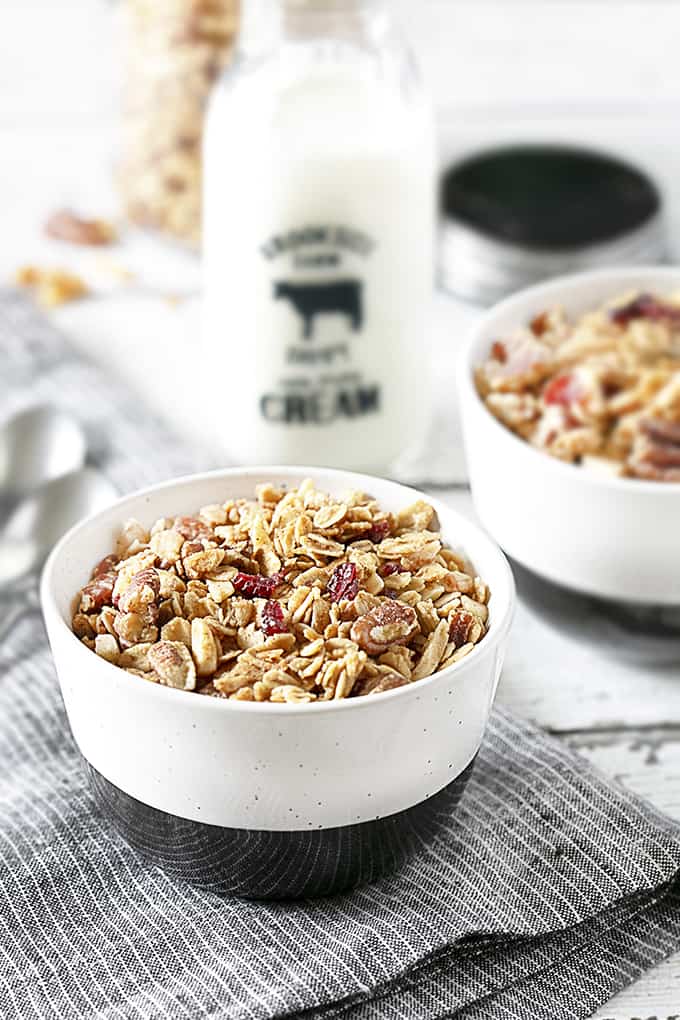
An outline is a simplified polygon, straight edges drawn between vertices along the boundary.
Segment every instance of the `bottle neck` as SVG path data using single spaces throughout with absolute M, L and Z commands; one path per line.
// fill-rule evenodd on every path
M 283 0 L 283 29 L 286 36 L 291 39 L 301 39 L 319 36 L 344 37 L 362 35 L 382 13 L 380 0 Z
M 358 38 L 380 31 L 387 23 L 387 13 L 384 0 L 243 0 L 242 23 L 240 42 L 241 49 L 249 51 L 265 49 L 281 41 L 302 42 L 322 38 Z

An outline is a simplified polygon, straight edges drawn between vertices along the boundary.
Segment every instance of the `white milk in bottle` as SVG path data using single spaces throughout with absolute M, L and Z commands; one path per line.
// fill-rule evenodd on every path
M 428 411 L 427 360 L 428 322 L 432 298 L 435 201 L 434 135 L 431 111 L 409 57 L 396 36 L 381 0 L 253 0 L 247 10 L 243 52 L 214 92 L 206 125 L 204 219 L 205 341 L 214 390 L 216 439 L 241 463 L 318 464 L 387 474 L 394 459 L 421 431 Z

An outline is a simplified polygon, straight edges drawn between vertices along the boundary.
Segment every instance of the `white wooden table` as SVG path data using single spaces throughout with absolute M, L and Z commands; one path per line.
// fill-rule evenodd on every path
M 138 276 L 127 292 L 94 266 L 92 253 L 67 250 L 41 237 L 40 226 L 47 212 L 64 203 L 104 216 L 115 208 L 109 186 L 112 146 L 109 100 L 99 98 L 108 74 L 102 55 L 102 34 L 108 31 L 108 10 L 93 0 L 11 0 L 12 13 L 25 37 L 15 43 L 5 30 L 0 41 L 0 193 L 3 197 L 3 243 L 0 247 L 0 279 L 7 279 L 21 262 L 61 264 L 80 271 L 98 288 L 98 297 L 60 309 L 53 316 L 75 344 L 109 371 L 123 378 L 174 427 L 201 441 L 210 433 L 210 414 L 192 402 L 186 379 L 199 354 L 198 266 L 195 259 L 131 233 L 111 256 Z M 412 18 L 414 38 L 424 53 L 441 108 L 452 111 L 441 118 L 444 156 L 505 139 L 578 139 L 626 152 L 650 167 L 667 190 L 672 231 L 680 239 L 680 155 L 673 152 L 680 116 L 668 101 L 680 98 L 680 66 L 674 56 L 677 39 L 667 18 L 680 22 L 677 4 L 584 2 L 515 5 L 519 34 L 504 19 L 509 2 L 479 4 L 426 0 L 436 31 L 427 34 L 421 6 L 400 0 L 399 6 Z M 615 660 L 555 629 L 521 605 L 498 700 L 555 733 L 607 773 L 680 820 L 680 668 L 676 665 L 645 667 Z M 680 953 L 630 987 L 597 1014 L 597 1020 L 668 1020 L 680 1012 Z M 448 406 L 455 355 L 466 316 L 443 298 L 438 301 L 434 348 L 441 406 Z M 583 17 L 588 19 L 588 41 L 579 69 L 570 57 L 558 81 L 556 40 L 571 32 L 570 54 Z M 453 421 L 449 421 L 452 474 L 460 476 L 461 462 Z M 452 488 L 443 496 L 466 512 L 472 512 L 467 491 Z M 552 73 L 553 105 L 545 107 L 541 89 Z M 161 295 L 193 294 L 179 304 L 169 304 Z M 610 38 L 610 63 L 596 33 Z M 613 32 L 615 21 L 628 32 L 628 40 Z M 502 77 L 504 105 L 494 101 Z M 653 38 L 654 46 L 636 42 L 643 33 Z M 453 65 L 448 43 L 458 38 Z M 455 36 L 467 16 L 467 35 Z M 467 51 L 471 56 L 468 68 L 461 65 Z M 531 37 L 537 24 L 544 36 Z M 644 87 L 648 104 L 638 101 Z M 465 88 L 474 99 L 466 106 Z M 599 106 L 591 100 L 599 88 Z

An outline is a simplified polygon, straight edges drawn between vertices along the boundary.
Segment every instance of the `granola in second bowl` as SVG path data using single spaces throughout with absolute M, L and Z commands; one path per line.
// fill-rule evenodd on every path
M 489 590 L 460 556 L 442 544 L 432 507 L 421 500 L 396 514 L 383 512 L 375 500 L 357 491 L 338 499 L 318 490 L 307 480 L 291 491 L 268 484 L 258 487 L 255 500 L 238 499 L 202 508 L 195 517 L 161 518 L 149 531 L 132 519 L 122 529 L 115 552 L 99 563 L 79 595 L 71 626 L 78 637 L 101 657 L 150 681 L 218 697 L 252 701 L 311 702 L 379 693 L 426 677 L 462 659 L 487 632 Z
M 478 390 L 490 411 L 507 427 L 538 448 L 558 458 L 615 475 L 670 482 L 680 482 L 680 297 L 636 293 L 616 300 L 572 320 L 559 307 L 545 311 L 507 337 L 498 338 L 476 376 Z

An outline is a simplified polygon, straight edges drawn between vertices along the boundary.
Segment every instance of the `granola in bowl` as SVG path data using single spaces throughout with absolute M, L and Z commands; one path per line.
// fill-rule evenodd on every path
M 511 334 L 495 340 L 484 363 L 476 369 L 476 388 L 490 412 L 505 426 L 537 448 L 559 459 L 608 475 L 665 482 L 680 482 L 680 294 L 662 295 L 638 292 L 625 295 L 572 319 L 559 307 L 547 309 Z
M 309 479 L 291 490 L 266 483 L 257 487 L 255 499 L 235 499 L 201 508 L 196 515 L 161 518 L 149 530 L 133 519 L 123 526 L 114 552 L 100 562 L 77 597 L 71 627 L 85 645 L 110 662 L 149 681 L 210 696 L 255 702 L 306 703 L 375 694 L 415 682 L 458 662 L 487 634 L 489 589 L 460 554 L 443 544 L 433 508 L 421 500 L 397 513 L 385 512 L 371 496 L 355 491 L 340 499 L 318 490 Z

